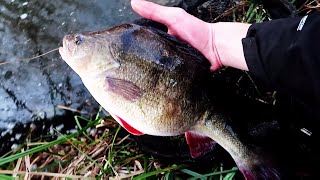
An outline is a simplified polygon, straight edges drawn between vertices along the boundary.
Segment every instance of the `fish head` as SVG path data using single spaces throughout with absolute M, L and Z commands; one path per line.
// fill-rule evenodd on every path
M 72 34 L 65 35 L 63 39 L 63 47 L 59 47 L 59 52 L 65 62 L 76 72 L 80 75 L 85 74 L 89 76 L 94 76 L 102 73 L 106 71 L 111 68 L 121 66 L 114 59 L 109 49 L 108 43 L 108 39 L 105 35 L 108 31 L 102 31 L 98 33 L 88 32 Z
M 157 33 L 146 28 L 135 25 L 126 24 L 101 31 L 72 34 L 66 35 L 63 39 L 63 46 L 59 50 L 63 60 L 78 74 L 89 91 L 101 106 L 107 111 L 126 129 L 133 134 L 137 135 L 144 134 L 164 136 L 179 135 L 191 129 L 198 119 L 202 115 L 205 108 L 199 103 L 195 103 L 192 99 L 199 99 L 193 96 L 194 92 L 193 87 L 189 85 L 195 81 L 188 79 L 193 77 L 195 70 L 191 70 L 193 63 L 183 63 L 183 57 L 190 56 L 188 52 L 176 52 L 175 50 L 179 44 L 167 37 L 163 37 Z M 197 112 L 196 108 L 201 109 L 202 114 Z M 187 97 L 191 100 L 185 100 L 180 97 Z
M 98 77 L 98 74 L 104 73 L 108 70 L 107 68 L 111 66 L 115 67 L 117 63 L 113 59 L 112 55 L 108 53 L 104 53 L 104 51 L 110 52 L 109 51 L 108 41 L 106 41 L 106 31 L 94 32 L 96 33 L 89 32 L 65 35 L 63 39 L 63 47 L 59 47 L 59 52 L 63 60 L 80 76 L 82 80 L 87 79 L 94 79 Z M 122 119 L 116 115 L 112 113 L 110 109 L 106 107 L 104 107 L 119 124 L 132 134 L 137 135 L 141 135 L 143 133 L 135 129 Z M 91 85 L 89 88 L 85 83 L 93 96 L 97 90 L 93 89 L 95 85 Z M 97 100 L 101 99 L 98 95 Z M 100 102 L 100 104 L 105 104 L 104 102 Z M 103 96 L 106 97 L 107 93 Z M 97 47 L 98 49 L 99 52 L 97 52 Z M 102 98 L 103 99 L 107 98 Z

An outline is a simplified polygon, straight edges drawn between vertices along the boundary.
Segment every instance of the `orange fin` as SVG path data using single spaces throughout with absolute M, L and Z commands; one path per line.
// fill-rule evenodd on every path
M 120 96 L 129 101 L 133 102 L 137 100 L 142 96 L 142 92 L 140 88 L 136 85 L 133 83 L 129 81 L 115 78 L 109 77 L 107 77 L 106 80 L 108 87 L 107 85 L 107 90 Z
M 192 157 L 195 158 L 204 155 L 209 152 L 215 147 L 216 143 L 215 141 L 208 137 L 192 131 L 187 131 L 189 132 L 185 132 L 185 136 L 187 141 L 187 143 L 189 146 L 190 152 Z

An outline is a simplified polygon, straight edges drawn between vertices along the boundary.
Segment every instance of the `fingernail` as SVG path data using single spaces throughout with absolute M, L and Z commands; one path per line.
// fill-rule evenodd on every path
M 147 9 L 150 2 L 145 0 L 133 0 L 131 1 L 133 5 L 133 6 L 137 7 L 135 8 L 144 9 L 142 8 Z
M 131 0 L 131 5 L 137 8 L 138 8 L 142 6 L 142 0 Z

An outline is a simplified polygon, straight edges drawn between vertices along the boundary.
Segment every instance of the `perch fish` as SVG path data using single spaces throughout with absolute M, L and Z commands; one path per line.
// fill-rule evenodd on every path
M 191 156 L 196 157 L 201 156 L 212 148 L 217 143 L 223 147 L 232 157 L 246 179 L 280 179 L 280 174 L 268 157 L 261 150 L 241 139 L 228 122 L 229 117 L 220 111 L 218 106 L 209 97 L 211 84 L 207 81 L 212 77 L 210 73 L 210 64 L 199 52 L 187 44 L 159 30 L 134 24 L 124 24 L 106 30 L 80 33 L 66 35 L 63 39 L 63 47 L 58 48 L 63 59 L 81 78 L 83 83 L 99 104 L 113 116 L 126 130 L 135 135 L 146 134 L 160 136 L 173 136 L 185 133 L 190 148 Z

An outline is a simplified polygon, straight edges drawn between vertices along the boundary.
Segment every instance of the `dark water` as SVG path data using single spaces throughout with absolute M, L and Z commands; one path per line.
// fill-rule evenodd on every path
M 0 66 L 0 154 L 5 154 L 8 150 L 16 148 L 18 143 L 27 136 L 27 132 L 31 129 L 36 129 L 32 132 L 45 135 L 53 131 L 53 128 L 64 131 L 72 129 L 75 127 L 74 117 L 75 113 L 62 107 L 66 107 L 78 111 L 85 117 L 98 112 L 99 106 L 95 100 L 90 95 L 78 76 L 61 58 L 58 51 L 49 54 L 40 58 L 29 61 L 16 61 L 19 59 L 33 57 L 59 47 L 63 36 L 69 33 L 100 30 L 141 18 L 131 9 L 130 0 L 57 0 L 53 1 L 47 0 L 33 0 L 29 1 L 19 0 L 0 0 L 0 64 L 3 62 L 11 62 L 11 63 Z M 151 0 L 157 3 L 171 6 L 176 5 L 182 0 Z
M 92 31 L 107 28 L 117 24 L 131 21 L 138 18 L 131 8 L 128 0 L 80 0 L 76 1 L 68 0 L 33 0 L 29 1 L 15 0 L 0 0 L 0 62 L 11 61 L 18 59 L 30 57 L 44 53 L 61 45 L 62 38 L 66 33 L 85 31 Z M 83 85 L 79 78 L 62 60 L 57 51 L 41 58 L 29 61 L 16 61 L 12 63 L 0 66 L 0 128 L 1 136 L 0 141 L 3 146 L 7 141 L 9 136 L 13 134 L 29 127 L 23 125 L 29 122 L 34 122 L 50 120 L 58 117 L 63 118 L 67 115 L 72 116 L 70 112 L 58 107 L 65 106 L 85 113 L 96 113 L 99 106 L 92 98 Z M 65 118 L 64 120 L 72 121 Z M 36 123 L 35 126 L 40 126 Z M 19 139 L 20 135 L 16 137 Z

